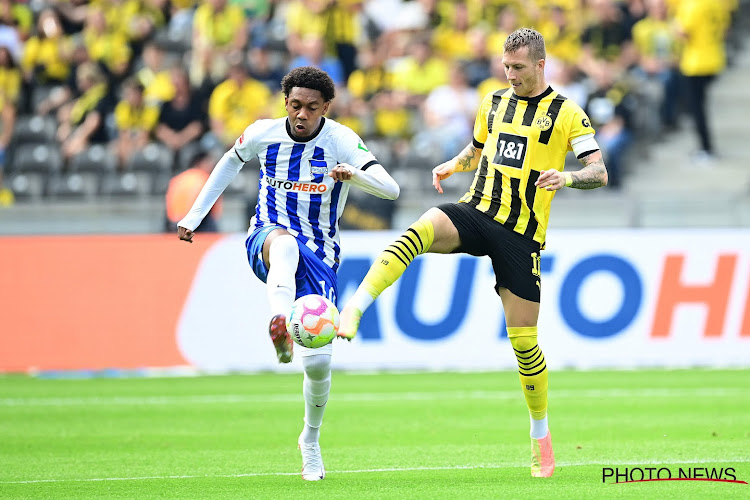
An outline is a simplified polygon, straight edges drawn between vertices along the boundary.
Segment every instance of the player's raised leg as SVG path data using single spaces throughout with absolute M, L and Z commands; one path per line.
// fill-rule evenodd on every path
M 338 336 L 349 339 L 353 338 L 358 330 L 361 317 L 365 311 L 383 291 L 397 281 L 416 256 L 427 252 L 438 253 L 448 253 L 459 246 L 460 240 L 458 233 L 452 222 L 444 212 L 438 208 L 431 208 L 417 221 L 410 226 L 377 257 L 356 292 L 349 300 L 341 312 Z
M 299 260 L 299 250 L 296 239 L 291 235 L 282 230 L 276 230 L 271 232 L 264 243 L 264 253 L 267 252 L 268 271 L 267 278 L 267 291 L 272 317 L 269 327 L 269 334 L 276 350 L 278 360 L 282 363 L 288 363 L 292 361 L 293 355 L 293 345 L 291 337 L 287 331 L 286 324 L 287 317 L 295 298 L 296 288 L 295 275 Z
M 298 445 L 302 455 L 302 479 L 312 481 L 317 481 L 326 477 L 319 442 L 320 429 L 331 386 L 331 348 L 330 344 L 319 349 L 314 350 L 303 350 L 302 359 L 304 372 L 303 391 L 305 406 L 304 428 L 299 437 Z M 316 353 L 322 349 L 325 353 Z
M 509 326 L 507 330 L 509 339 L 517 359 L 520 382 L 530 415 L 531 461 L 531 474 L 535 477 L 550 477 L 554 471 L 555 464 L 547 418 L 548 396 L 548 372 L 544 355 L 537 342 L 537 321 L 540 303 L 526 300 L 515 295 L 506 289 L 501 289 L 500 293 L 506 314 L 507 325 L 535 325 L 533 326 Z

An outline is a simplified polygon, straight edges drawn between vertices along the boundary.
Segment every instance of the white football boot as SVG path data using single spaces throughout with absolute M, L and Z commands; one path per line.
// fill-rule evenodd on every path
M 318 443 L 306 443 L 299 439 L 298 443 L 298 447 L 301 451 L 303 464 L 302 469 L 302 479 L 309 481 L 318 481 L 324 479 L 325 473 L 320 447 Z

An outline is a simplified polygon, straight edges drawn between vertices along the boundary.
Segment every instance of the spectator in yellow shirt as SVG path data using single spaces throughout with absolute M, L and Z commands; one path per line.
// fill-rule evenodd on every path
M 4 46 L 0 46 L 0 95 L 6 103 L 9 103 L 14 106 L 18 103 L 21 85 L 21 72 L 16 63 L 9 49 Z
M 542 11 L 543 15 L 540 25 L 539 31 L 544 37 L 548 55 L 553 57 L 568 64 L 577 63 L 580 56 L 581 48 L 581 34 L 580 23 L 575 21 L 573 18 L 578 13 L 565 9 L 559 5 L 552 4 Z
M 487 40 L 489 52 L 495 54 L 502 54 L 504 44 L 509 34 L 516 30 L 520 25 L 520 21 L 518 11 L 515 5 L 508 4 L 499 11 L 495 20 L 495 26 Z
M 249 77 L 244 63 L 235 63 L 230 67 L 228 78 L 217 86 L 211 94 L 208 111 L 211 131 L 222 147 L 231 145 L 243 132 L 248 123 L 252 123 L 258 119 L 268 117 L 271 94 L 267 87 L 261 83 Z
M 451 5 L 451 15 L 447 17 L 441 25 L 437 26 L 433 31 L 432 43 L 435 53 L 450 59 L 468 59 L 472 57 L 472 50 L 469 31 L 470 30 L 468 9 L 466 3 L 458 2 Z
M 677 68 L 680 45 L 678 38 L 678 34 L 673 22 L 667 16 L 667 6 L 664 0 L 647 0 L 647 16 L 634 24 L 632 32 L 634 42 L 638 55 L 638 69 L 647 81 L 655 82 L 659 86 L 661 93 L 658 97 L 657 105 L 660 110 L 660 124 L 667 129 L 671 129 L 676 126 L 677 118 L 677 103 L 679 75 Z
M 680 70 L 686 79 L 689 106 L 700 142 L 700 149 L 694 154 L 694 160 L 700 163 L 709 162 L 714 159 L 715 153 L 707 116 L 707 96 L 708 88 L 713 79 L 724 70 L 726 63 L 724 40 L 729 18 L 726 3 L 701 0 L 684 0 L 677 5 L 676 18 L 684 43 L 679 65 Z
M 135 77 L 131 77 L 123 83 L 123 99 L 116 105 L 114 113 L 117 137 L 113 142 L 121 167 L 124 168 L 132 154 L 144 148 L 151 138 L 151 134 L 156 126 L 159 116 L 159 110 L 156 106 L 146 104 L 144 97 L 144 87 Z
M 288 51 L 292 54 L 300 54 L 303 50 L 302 45 L 303 39 L 307 36 L 313 36 L 324 38 L 326 34 L 328 21 L 327 11 L 329 0 L 295 0 L 288 3 L 285 14 L 285 25 L 287 30 L 286 43 Z
M 230 53 L 244 50 L 248 39 L 248 26 L 244 11 L 239 5 L 227 5 L 227 0 L 209 0 L 197 7 L 193 20 L 193 34 L 191 68 L 191 81 L 194 86 L 201 86 L 207 77 L 214 82 L 222 81 L 226 77 L 229 65 Z
M 432 90 L 447 83 L 449 78 L 449 68 L 446 62 L 433 54 L 429 43 L 424 39 L 419 38 L 410 45 L 410 54 L 399 63 L 393 70 L 392 79 L 394 90 L 407 93 L 407 104 L 415 107 L 420 105 Z
M 85 46 L 91 59 L 101 64 L 107 71 L 110 85 L 114 85 L 123 80 L 129 72 L 132 53 L 125 35 L 119 32 L 111 30 L 107 25 L 104 11 L 94 7 L 89 7 L 84 28 L 82 33 Z
M 331 3 L 330 7 L 327 12 L 328 16 L 327 23 L 327 34 L 326 38 L 332 46 L 343 68 L 344 74 L 344 82 L 346 82 L 351 74 L 356 68 L 359 39 L 361 35 L 361 24 L 360 13 L 363 2 L 359 0 L 340 0 Z
M 162 50 L 155 42 L 149 42 L 144 46 L 142 57 L 144 65 L 136 74 L 138 79 L 144 87 L 144 97 L 147 103 L 157 105 L 170 100 L 174 97 L 175 89 L 169 71 L 164 68 L 164 55 Z
M 371 105 L 374 111 L 374 127 L 376 136 L 394 140 L 405 139 L 409 139 L 413 136 L 412 121 L 413 123 L 412 114 L 403 104 L 400 100 L 398 95 L 388 91 L 382 91 L 375 96 L 371 101 Z
M 61 84 L 65 82 L 70 72 L 70 59 L 73 49 L 72 39 L 64 34 L 62 24 L 58 15 L 53 9 L 44 9 L 39 16 L 36 29 L 36 34 L 29 39 L 25 45 L 23 58 L 21 63 L 25 81 L 38 85 Z
M 357 99 L 368 100 L 382 90 L 387 90 L 391 88 L 390 76 L 386 70 L 382 62 L 371 46 L 362 46 L 359 51 L 359 57 L 360 67 L 353 72 L 348 79 L 347 86 L 348 91 Z

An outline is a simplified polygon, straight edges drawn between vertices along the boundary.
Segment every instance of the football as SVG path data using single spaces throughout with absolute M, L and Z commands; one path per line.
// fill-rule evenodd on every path
M 328 344 L 335 338 L 339 325 L 339 312 L 335 305 L 328 299 L 319 295 L 312 294 L 301 297 L 294 302 L 291 312 L 287 320 L 287 329 L 294 341 L 299 345 L 310 348 L 318 348 Z

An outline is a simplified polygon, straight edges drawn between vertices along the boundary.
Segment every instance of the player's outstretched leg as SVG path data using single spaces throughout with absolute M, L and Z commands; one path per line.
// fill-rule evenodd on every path
M 295 298 L 296 288 L 295 274 L 299 261 L 299 250 L 296 239 L 287 233 L 275 238 L 271 243 L 269 250 L 269 268 L 266 281 L 267 285 L 267 293 L 271 311 L 273 317 L 269 326 L 269 333 L 276 351 L 277 357 L 280 363 L 288 363 L 292 361 L 293 355 L 293 346 L 292 339 L 286 328 L 286 316 L 289 312 Z
M 302 455 L 302 479 L 312 481 L 317 481 L 326 477 L 319 442 L 320 428 L 328 399 L 331 385 L 331 354 L 314 354 L 303 357 L 303 367 L 304 371 L 303 392 L 305 403 L 305 424 L 303 430 L 298 439 L 298 446 Z
M 352 305 L 350 300 L 341 312 L 339 322 L 339 329 L 336 336 L 350 340 L 355 336 L 358 330 L 363 312 L 358 308 Z M 370 297 L 368 293 L 367 297 Z
M 338 336 L 350 340 L 356 335 L 362 314 L 384 290 L 394 283 L 404 272 L 416 256 L 428 252 L 434 240 L 434 228 L 432 222 L 426 219 L 420 219 L 414 223 L 400 236 L 378 256 L 355 293 L 345 306 L 341 312 Z
M 513 347 L 518 363 L 520 380 L 531 418 L 531 474 L 535 477 L 549 477 L 553 475 L 555 464 L 554 457 L 547 419 L 547 405 L 548 373 L 544 356 L 537 342 L 537 326 L 532 327 L 511 327 L 507 328 L 509 339 Z

